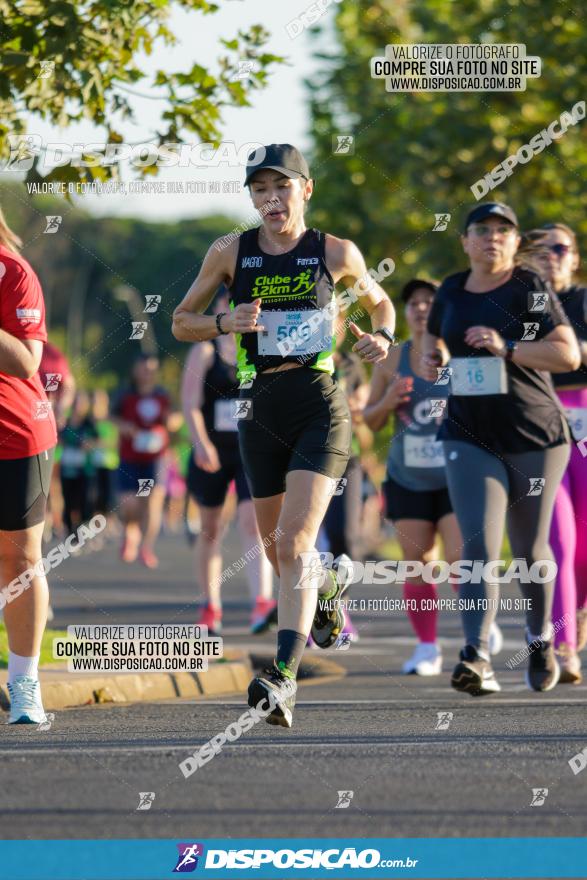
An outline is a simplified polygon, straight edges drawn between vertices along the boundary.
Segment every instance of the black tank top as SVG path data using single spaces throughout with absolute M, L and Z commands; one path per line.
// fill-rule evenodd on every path
M 587 341 L 587 288 L 575 285 L 563 291 L 558 292 L 558 298 L 579 341 L 582 342 Z M 582 388 L 587 386 L 587 367 L 582 364 L 577 370 L 565 373 L 553 373 L 552 377 L 555 387 L 565 386 L 567 387 Z
M 325 262 L 325 235 L 316 229 L 308 228 L 294 249 L 279 255 L 268 254 L 259 249 L 258 238 L 259 227 L 241 233 L 234 280 L 229 290 L 232 308 L 242 303 L 250 303 L 259 297 L 262 301 L 262 312 L 272 311 L 294 313 L 322 309 L 330 303 L 334 296 L 334 282 Z M 297 355 L 259 354 L 259 333 L 236 334 L 238 374 L 240 380 L 245 381 L 266 369 L 280 365 L 285 362 L 297 362 L 316 369 L 331 373 L 334 369 L 332 354 L 334 347 L 334 337 L 330 338 L 326 349 L 301 357 Z
M 234 418 L 233 401 L 239 397 L 239 388 L 236 365 L 231 365 L 222 359 L 216 340 L 211 340 L 214 348 L 214 359 L 204 378 L 204 386 L 203 401 L 201 409 L 207 432 L 213 444 L 227 450 L 238 447 L 238 435 L 237 422 Z

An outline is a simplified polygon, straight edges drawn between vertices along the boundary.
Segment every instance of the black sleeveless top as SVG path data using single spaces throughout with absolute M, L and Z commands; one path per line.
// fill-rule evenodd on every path
M 221 358 L 216 340 L 211 340 L 214 348 L 214 359 L 210 368 L 205 375 L 204 380 L 203 401 L 201 409 L 208 436 L 214 445 L 227 450 L 238 447 L 238 438 L 237 421 L 233 418 L 234 414 L 232 401 L 238 398 L 239 394 L 236 365 L 231 365 Z M 223 426 L 230 430 L 222 430 Z
M 512 361 L 502 363 L 508 392 L 483 395 L 460 394 L 452 378 L 446 417 L 442 421 L 437 439 L 462 441 L 481 446 L 495 454 L 516 453 L 548 448 L 569 442 L 569 428 L 562 408 L 554 390 L 550 373 L 520 365 Z M 470 347 L 465 340 L 466 331 L 470 326 L 481 325 L 493 328 L 506 340 L 543 339 L 557 326 L 569 324 L 558 298 L 538 274 L 516 267 L 509 280 L 489 291 L 477 294 L 465 288 L 471 270 L 453 275 L 443 281 L 436 295 L 428 317 L 428 332 L 444 340 L 452 359 L 493 360 L 497 358 L 486 350 Z M 529 296 L 532 292 L 546 294 L 543 311 L 531 311 Z
M 334 296 L 334 282 L 326 265 L 325 254 L 325 235 L 316 229 L 308 229 L 294 248 L 286 253 L 276 255 L 264 253 L 258 245 L 259 227 L 244 232 L 239 239 L 239 247 L 234 280 L 229 290 L 231 309 L 242 303 L 250 303 L 259 297 L 262 301 L 261 311 L 298 312 L 322 309 L 330 303 Z M 335 338 L 329 339 L 329 348 L 302 357 L 298 355 L 260 354 L 258 337 L 263 333 L 236 334 L 238 374 L 240 380 L 245 381 L 266 369 L 280 365 L 285 362 L 297 362 L 316 369 L 332 373 L 334 369 L 332 354 Z
M 562 306 L 577 337 L 580 342 L 587 341 L 587 288 L 575 285 L 563 291 L 559 291 L 557 295 Z M 578 388 L 587 387 L 587 367 L 582 364 L 577 370 L 565 373 L 553 373 L 552 377 L 555 387 L 564 386 Z

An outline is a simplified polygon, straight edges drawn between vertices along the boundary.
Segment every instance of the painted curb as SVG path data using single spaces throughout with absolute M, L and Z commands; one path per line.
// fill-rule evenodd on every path
M 63 678 L 44 677 L 40 669 L 44 710 L 52 711 L 105 703 L 119 704 L 185 698 L 193 699 L 246 692 L 254 671 L 272 664 L 274 658 L 264 655 L 248 655 L 241 651 L 232 650 L 228 662 L 211 664 L 206 672 L 147 673 L 92 676 L 77 676 L 70 674 Z M 345 668 L 330 660 L 312 656 L 312 659 L 303 660 L 299 669 L 299 681 L 304 684 L 321 684 L 346 675 Z M 8 710 L 10 702 L 5 684 L 0 684 L 0 708 Z
M 180 698 L 195 698 L 214 695 L 231 694 L 245 690 L 252 676 L 252 668 L 248 657 L 241 660 L 214 664 L 205 672 L 146 673 L 91 676 L 75 676 L 71 674 L 61 679 L 44 678 L 42 668 L 40 672 L 44 710 L 50 711 L 101 703 L 123 703 L 144 702 Z M 0 708 L 7 710 L 10 703 L 6 685 L 2 684 L 0 688 Z

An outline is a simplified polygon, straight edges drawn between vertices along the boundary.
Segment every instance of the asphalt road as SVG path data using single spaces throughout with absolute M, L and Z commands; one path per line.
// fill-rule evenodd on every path
M 574 775 L 567 760 L 587 746 L 586 686 L 561 686 L 542 696 L 525 689 L 522 666 L 511 672 L 504 664 L 522 645 L 522 617 L 517 613 L 499 615 L 506 642 L 495 664 L 503 691 L 481 700 L 452 692 L 447 679 L 461 641 L 457 615 L 443 614 L 441 627 L 445 673 L 435 680 L 403 676 L 397 671 L 411 649 L 408 624 L 399 614 L 356 615 L 361 637 L 348 651 L 323 652 L 346 669 L 346 676 L 323 684 L 302 684 L 291 731 L 260 723 L 186 780 L 180 772 L 178 763 L 237 718 L 246 706 L 242 696 L 198 702 L 181 701 L 123 706 L 98 706 L 58 712 L 50 731 L 2 726 L 0 745 L 1 817 L 4 839 L 34 838 L 248 837 L 380 837 L 583 836 L 587 825 L 587 772 Z M 195 619 L 191 553 L 180 537 L 166 537 L 160 543 L 161 567 L 156 573 L 137 566 L 122 566 L 113 547 L 67 561 L 51 575 L 56 627 L 73 623 L 190 622 Z M 254 638 L 248 634 L 247 590 L 242 575 L 229 581 L 225 593 L 225 643 L 272 655 L 273 636 Z M 361 588 L 360 596 L 393 596 L 392 587 Z M 137 810 L 140 792 L 156 793 L 150 810 Z M 533 789 L 549 789 L 542 804 L 531 806 Z M 439 713 L 452 713 L 447 729 L 437 729 Z M 341 791 L 354 793 L 347 806 L 337 806 Z M 241 555 L 231 535 L 227 560 Z

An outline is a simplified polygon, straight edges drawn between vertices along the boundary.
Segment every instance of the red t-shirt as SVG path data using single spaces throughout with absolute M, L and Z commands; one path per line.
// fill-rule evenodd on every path
M 132 388 L 122 392 L 112 406 L 112 414 L 124 420 L 132 423 L 139 429 L 133 437 L 120 434 L 119 445 L 119 453 L 122 461 L 139 464 L 153 462 L 160 458 L 168 447 L 169 437 L 166 425 L 170 410 L 170 399 L 164 388 L 156 387 L 152 392 L 142 395 Z
M 54 417 L 38 373 L 29 379 L 18 378 L 0 371 L 0 460 L 31 457 L 56 445 L 57 437 Z M 34 271 L 25 259 L 0 245 L 0 329 L 19 339 L 36 339 L 46 343 L 45 310 L 42 289 Z

